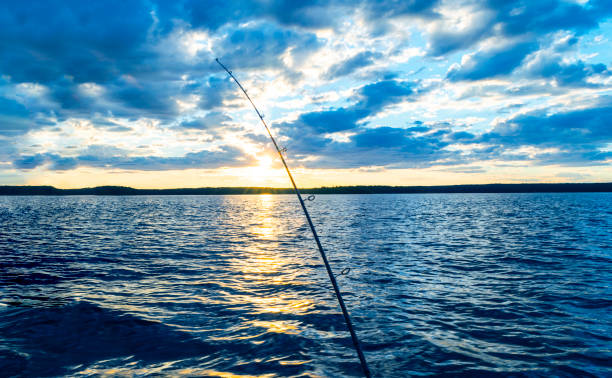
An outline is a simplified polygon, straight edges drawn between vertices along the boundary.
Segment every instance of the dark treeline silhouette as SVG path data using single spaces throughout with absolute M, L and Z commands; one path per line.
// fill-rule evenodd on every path
M 560 184 L 540 183 L 526 183 L 522 184 L 494 184 L 472 185 L 426 186 L 345 186 L 310 188 L 300 190 L 306 194 L 380 194 L 403 193 L 413 194 L 422 193 L 515 193 L 558 192 L 612 192 L 612 183 L 564 183 Z M 192 188 L 162 189 L 138 189 L 120 186 L 102 186 L 90 188 L 70 189 L 59 189 L 52 186 L 0 186 L 0 195 L 220 195 L 267 194 L 293 194 L 292 188 L 246 187 L 214 187 Z

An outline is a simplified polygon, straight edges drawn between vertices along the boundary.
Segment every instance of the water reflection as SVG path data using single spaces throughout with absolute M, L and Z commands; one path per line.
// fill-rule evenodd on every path
M 310 284 L 297 276 L 303 263 L 301 256 L 287 254 L 286 248 L 280 246 L 281 241 L 294 232 L 287 226 L 283 212 L 279 205 L 280 196 L 264 195 L 257 196 L 256 208 L 249 212 L 250 217 L 247 222 L 251 226 L 246 229 L 249 240 L 239 251 L 238 257 L 234 259 L 231 266 L 237 275 L 241 276 L 241 286 L 236 294 L 227 294 L 224 298 L 233 306 L 240 306 L 253 314 L 288 314 L 298 316 L 302 316 L 313 310 L 315 306 L 314 300 L 306 295 L 300 297 L 298 288 Z M 291 334 L 296 334 L 300 332 L 301 322 L 269 319 L 265 321 L 252 322 L 251 326 L 265 328 L 267 332 Z
M 258 205 L 254 215 L 251 221 L 251 225 L 250 232 L 254 235 L 261 239 L 268 240 L 273 240 L 276 233 L 280 225 L 280 219 L 276 218 L 273 218 L 273 207 L 275 203 L 275 200 L 273 196 L 268 194 L 258 195 Z
M 294 196 L 246 196 L 0 198 L 0 362 L 4 376 L 137 375 L 196 375 L 236 377 L 269 373 L 276 376 L 360 376 L 359 365 L 306 224 Z M 333 267 L 354 269 L 340 283 L 371 366 L 377 376 L 443 375 L 448 376 L 496 375 L 609 376 L 610 367 L 610 303 L 612 200 L 611 194 L 584 194 L 321 196 L 310 206 Z
M 231 378 L 268 378 L 277 377 L 277 374 L 245 375 L 202 368 L 175 368 L 173 362 L 148 366 L 144 368 L 138 368 L 135 361 L 124 365 L 120 368 L 99 368 L 91 367 L 79 372 L 79 376 L 95 376 L 112 377 L 123 376 L 127 377 L 152 375 L 175 376 L 195 376 L 208 377 Z M 295 362 L 293 361 L 281 361 L 280 364 L 285 366 L 285 362 Z M 302 364 L 309 361 L 294 361 Z
M 269 332 L 279 333 L 294 334 L 298 333 L 297 331 L 300 324 L 296 321 L 266 321 L 256 320 L 250 323 L 253 325 L 251 326 L 265 328 Z

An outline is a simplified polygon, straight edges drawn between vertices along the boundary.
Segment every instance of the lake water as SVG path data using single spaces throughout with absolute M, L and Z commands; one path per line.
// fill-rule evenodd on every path
M 0 376 L 114 375 L 297 376 L 359 376 L 361 372 L 349 335 L 311 235 L 294 195 L 259 196 L 0 197 Z M 542 194 L 321 195 L 307 204 L 336 273 L 349 266 L 351 273 L 338 279 L 374 377 L 402 377 L 414 375 L 612 376 L 612 193 L 562 193 Z

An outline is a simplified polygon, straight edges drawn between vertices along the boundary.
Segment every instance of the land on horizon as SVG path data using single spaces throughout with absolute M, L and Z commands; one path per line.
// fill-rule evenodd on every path
M 302 193 L 309 194 L 384 194 L 403 193 L 408 194 L 431 193 L 523 193 L 546 192 L 612 192 L 612 182 L 607 183 L 535 183 L 501 184 L 452 185 L 436 186 L 343 186 L 308 188 L 299 189 Z M 203 195 L 286 194 L 294 193 L 292 188 L 257 187 L 212 187 L 161 189 L 139 189 L 123 186 L 101 186 L 85 188 L 62 189 L 51 186 L 0 186 L 0 195 Z

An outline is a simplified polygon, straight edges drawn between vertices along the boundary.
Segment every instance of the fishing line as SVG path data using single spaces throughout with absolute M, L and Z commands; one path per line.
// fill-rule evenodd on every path
M 229 69 L 216 58 L 215 60 L 228 74 L 238 86 L 244 94 L 254 109 L 265 128 L 277 151 L 288 175 L 306 218 L 310 227 L 334 290 L 335 294 L 340 306 L 354 346 L 358 355 L 364 375 L 367 377 L 372 377 L 369 369 L 358 338 L 355 331 L 349 314 L 341 294 L 334 274 L 329 263 L 304 201 L 311 201 L 315 199 L 313 194 L 304 199 L 301 194 L 294 180 L 291 172 L 285 160 L 283 153 L 286 152 L 286 148 L 279 148 L 279 147 L 266 122 L 263 115 L 258 109 L 250 97 L 245 89 Z M 339 275 L 346 275 L 351 269 L 346 267 Z

